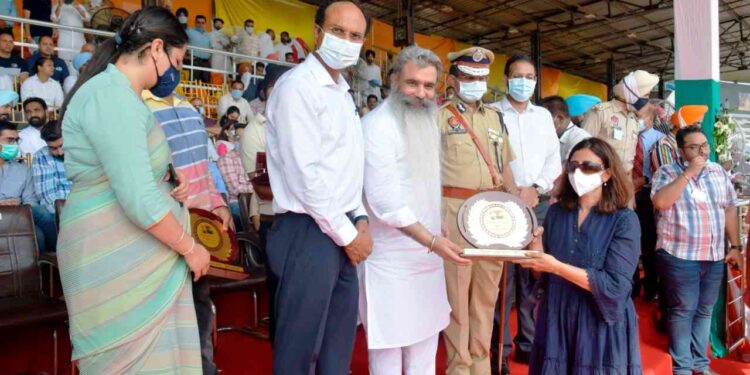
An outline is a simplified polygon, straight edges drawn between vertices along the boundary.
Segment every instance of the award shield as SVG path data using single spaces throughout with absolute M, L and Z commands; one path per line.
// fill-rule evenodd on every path
M 191 232 L 197 243 L 201 243 L 211 255 L 210 267 L 207 274 L 219 277 L 239 280 L 247 278 L 248 276 L 241 264 L 239 257 L 239 248 L 235 233 L 232 230 L 224 231 L 222 227 L 222 220 L 212 212 L 200 209 L 190 209 Z
M 501 261 L 524 258 L 530 250 L 524 250 L 533 239 L 533 232 L 537 225 L 537 220 L 533 210 L 517 196 L 507 193 L 495 191 L 489 191 L 476 194 L 465 201 L 459 208 L 457 218 L 459 231 L 466 241 L 474 247 L 465 249 L 461 256 L 466 257 Z

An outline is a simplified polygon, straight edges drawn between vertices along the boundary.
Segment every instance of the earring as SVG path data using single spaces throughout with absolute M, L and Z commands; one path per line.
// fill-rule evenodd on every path
M 604 184 L 605 188 L 607 186 L 607 182 L 604 182 L 603 186 Z

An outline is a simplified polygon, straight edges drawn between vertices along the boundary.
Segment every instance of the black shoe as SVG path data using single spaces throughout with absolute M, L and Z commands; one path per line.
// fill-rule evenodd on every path
M 513 356 L 513 360 L 518 363 L 525 364 L 529 364 L 530 357 L 530 353 L 528 352 L 523 351 L 519 350 L 515 350 Z
M 508 361 L 507 357 L 503 359 L 502 363 L 502 367 L 500 373 L 500 375 L 510 375 L 510 369 L 509 371 Z

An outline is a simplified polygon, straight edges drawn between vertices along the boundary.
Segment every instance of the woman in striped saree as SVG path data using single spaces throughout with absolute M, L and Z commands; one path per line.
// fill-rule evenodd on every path
M 118 35 L 98 47 L 87 68 L 67 98 L 61 120 L 66 150 L 66 171 L 73 185 L 62 214 L 58 251 L 58 257 L 65 298 L 68 309 L 74 361 L 78 359 L 80 374 L 124 374 L 147 373 L 172 374 L 200 374 L 202 370 L 198 334 L 189 277 L 192 270 L 196 280 L 207 272 L 210 254 L 185 231 L 186 213 L 172 196 L 172 187 L 166 180 L 170 152 L 163 133 L 148 108 L 140 99 L 142 90 L 149 89 L 157 96 L 168 96 L 177 84 L 188 38 L 175 17 L 163 8 L 148 7 L 136 12 L 127 19 Z

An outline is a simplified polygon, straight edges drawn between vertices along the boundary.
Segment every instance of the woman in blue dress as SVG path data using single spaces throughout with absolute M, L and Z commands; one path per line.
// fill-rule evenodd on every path
M 581 142 L 573 148 L 566 166 L 567 177 L 563 182 L 558 203 L 549 208 L 540 242 L 535 239 L 530 248 L 545 251 L 515 262 L 542 274 L 540 281 L 545 292 L 538 310 L 535 338 L 531 354 L 529 374 L 631 375 L 642 374 L 636 312 L 631 298 L 633 274 L 638 263 L 640 228 L 636 214 L 627 207 L 633 195 L 631 182 L 614 150 L 603 140 L 591 138 Z

